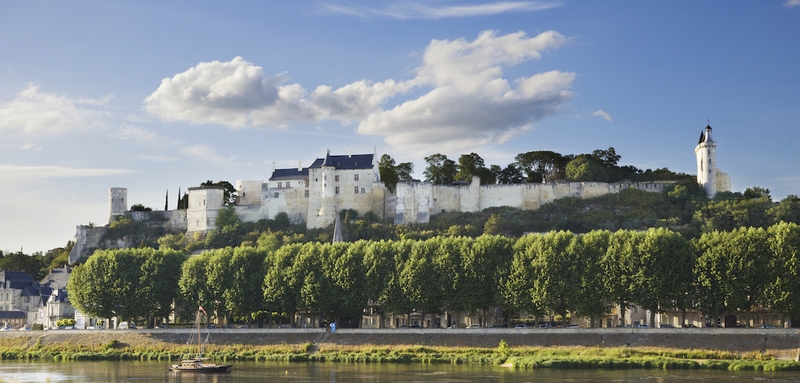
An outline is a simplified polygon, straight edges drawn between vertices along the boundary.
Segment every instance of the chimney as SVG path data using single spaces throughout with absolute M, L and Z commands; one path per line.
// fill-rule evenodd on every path
M 302 171 L 302 161 L 298 161 L 298 172 Z
M 350 148 L 348 151 L 348 158 L 351 158 L 352 156 L 352 151 Z
M 275 172 L 276 168 L 276 163 L 274 160 L 272 163 L 272 169 L 273 173 Z

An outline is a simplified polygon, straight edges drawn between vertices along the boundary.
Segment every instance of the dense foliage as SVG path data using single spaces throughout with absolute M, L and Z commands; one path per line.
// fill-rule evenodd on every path
M 692 241 L 669 229 L 595 231 L 582 235 L 561 231 L 523 236 L 517 241 L 503 236 L 485 235 L 475 238 L 456 236 L 330 244 L 314 242 L 284 244 L 273 234 L 265 235 L 253 246 L 228 247 L 202 253 L 185 261 L 182 253 L 173 250 L 134 249 L 97 252 L 74 271 L 70 281 L 70 296 L 76 307 L 93 316 L 131 318 L 165 316 L 172 298 L 178 297 L 190 312 L 200 305 L 220 317 L 246 320 L 282 317 L 291 319 L 299 311 L 328 322 L 360 318 L 367 308 L 383 314 L 437 313 L 456 310 L 484 315 L 492 307 L 500 307 L 507 314 L 522 312 L 537 314 L 575 315 L 596 318 L 612 306 L 641 306 L 657 314 L 666 310 L 698 310 L 713 317 L 730 313 L 744 313 L 769 308 L 788 317 L 800 318 L 800 297 L 797 293 L 799 264 L 795 256 L 800 248 L 800 225 L 784 222 L 767 228 L 742 228 L 730 232 L 711 231 Z

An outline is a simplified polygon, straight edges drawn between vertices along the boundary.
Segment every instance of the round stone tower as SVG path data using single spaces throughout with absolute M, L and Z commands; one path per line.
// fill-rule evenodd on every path
M 717 174 L 715 153 L 716 145 L 712 138 L 712 129 L 709 124 L 701 134 L 698 144 L 695 148 L 697 163 L 697 181 L 704 189 L 708 197 L 712 198 L 716 195 L 717 191 L 716 172 Z
M 116 216 L 122 215 L 127 212 L 128 208 L 127 201 L 127 188 L 115 187 L 109 188 L 109 224 L 114 221 Z

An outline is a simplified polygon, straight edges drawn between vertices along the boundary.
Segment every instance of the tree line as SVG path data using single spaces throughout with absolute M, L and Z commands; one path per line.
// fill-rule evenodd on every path
M 487 165 L 482 157 L 476 153 L 462 154 L 457 162 L 440 153 L 433 154 L 424 158 L 426 167 L 423 173 L 426 181 L 436 184 L 452 184 L 458 182 L 471 182 L 473 176 L 478 176 L 483 184 L 512 184 L 554 182 L 558 180 L 564 180 L 580 182 L 617 182 L 622 180 L 641 181 L 670 180 L 683 180 L 695 178 L 689 174 L 671 172 L 668 168 L 643 170 L 631 165 L 619 166 L 620 156 L 612 146 L 607 149 L 598 149 L 590 153 L 576 155 L 572 154 L 563 155 L 552 151 L 533 151 L 517 154 L 514 161 L 503 167 L 499 165 Z M 397 164 L 389 154 L 384 154 L 378 164 L 382 181 L 393 192 L 397 183 L 411 181 L 414 165 L 410 162 Z
M 87 315 L 107 318 L 117 316 L 123 319 L 167 317 L 174 299 L 190 312 L 199 306 L 215 311 L 217 317 L 251 322 L 281 316 L 292 322 L 299 311 L 326 321 L 359 320 L 366 310 L 380 314 L 438 314 L 448 310 L 488 315 L 490 308 L 499 307 L 510 317 L 516 313 L 568 315 L 597 318 L 613 307 L 628 308 L 639 305 L 654 314 L 672 310 L 697 310 L 713 318 L 728 313 L 749 313 L 767 308 L 785 317 L 800 318 L 800 257 L 800 225 L 784 222 L 765 228 L 739 228 L 732 231 L 709 231 L 692 240 L 663 227 L 646 230 L 597 230 L 581 235 L 566 231 L 527 235 L 517 239 L 494 235 L 437 237 L 422 240 L 366 241 L 333 244 L 316 242 L 282 244 L 274 234 L 265 233 L 251 246 L 227 247 L 188 257 L 181 251 L 148 248 L 98 251 L 72 272 L 69 284 L 70 301 Z

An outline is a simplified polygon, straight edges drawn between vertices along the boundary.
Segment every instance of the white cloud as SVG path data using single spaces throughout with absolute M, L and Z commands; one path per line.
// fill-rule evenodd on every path
M 499 36 L 493 31 L 481 32 L 475 40 L 433 40 L 426 48 L 414 78 L 406 81 L 387 80 L 380 82 L 357 81 L 336 89 L 322 85 L 309 92 L 299 84 L 283 84 L 289 79 L 284 75 L 264 78 L 261 68 L 238 57 L 229 62 L 201 63 L 185 72 L 164 80 L 156 91 L 144 100 L 148 111 L 166 120 L 184 120 L 196 123 L 219 123 L 235 128 L 253 126 L 286 127 L 294 123 L 336 120 L 345 123 L 358 121 L 357 133 L 384 136 L 388 143 L 401 148 L 431 144 L 441 147 L 461 148 L 506 141 L 539 120 L 555 113 L 572 95 L 569 89 L 575 77 L 575 73 L 551 71 L 509 81 L 503 77 L 503 68 L 541 57 L 542 52 L 563 45 L 568 39 L 552 30 L 529 38 L 523 31 Z M 421 89 L 422 96 L 386 107 L 389 100 L 414 88 Z M 185 154 L 205 155 L 204 151 L 187 148 Z
M 519 132 L 530 128 L 533 123 L 557 112 L 560 106 L 572 97 L 568 90 L 575 77 L 574 73 L 551 71 L 513 80 L 514 88 L 502 76 L 502 68 L 541 56 L 541 51 L 562 45 L 567 39 L 552 30 L 530 38 L 521 32 L 500 36 L 489 30 L 471 42 L 460 39 L 451 42 L 434 40 L 425 50 L 422 66 L 417 69 L 417 77 L 410 81 L 416 85 L 434 87 L 429 93 L 383 112 L 371 114 L 358 125 L 358 133 L 386 136 L 386 141 L 396 147 L 415 148 L 422 151 L 434 148 L 464 149 L 486 144 L 505 142 Z
M 6 164 L 0 164 L 0 178 L 7 180 L 54 178 L 64 178 L 91 177 L 115 175 L 131 173 L 131 170 L 121 169 L 85 168 L 73 168 L 58 166 L 26 166 Z
M 226 157 L 218 153 L 214 148 L 207 145 L 198 144 L 196 145 L 188 146 L 180 149 L 180 153 L 194 157 L 208 162 L 234 164 L 237 157 L 233 156 Z
M 469 5 L 429 5 L 424 2 L 407 1 L 382 7 L 375 7 L 334 3 L 321 4 L 322 9 L 330 13 L 348 15 L 368 19 L 376 18 L 411 19 L 435 19 L 485 16 L 505 13 L 539 11 L 562 6 L 561 2 L 523 1 L 508 1 Z
M 598 110 L 591 115 L 593 116 L 598 116 L 608 121 L 608 122 L 612 122 L 612 118 L 610 114 L 602 110 Z
M 159 137 L 156 133 L 151 131 L 147 130 L 131 125 L 123 124 L 123 126 L 117 131 L 111 134 L 112 139 L 113 138 L 124 140 L 153 141 L 159 138 Z
M 784 2 L 784 6 L 789 7 L 800 6 L 800 0 L 787 0 L 785 4 Z
M 83 99 L 74 99 L 40 91 L 38 86 L 29 83 L 27 88 L 16 94 L 13 100 L 4 104 L 0 102 L 0 131 L 9 134 L 14 133 L 24 135 L 60 135 L 97 127 L 104 113 L 88 108 L 89 105 L 100 105 L 106 102 L 109 98 L 101 100 Z
M 35 149 L 40 150 L 41 150 L 41 147 L 38 147 L 36 144 L 32 143 L 28 143 L 21 146 L 20 149 L 27 150 Z

